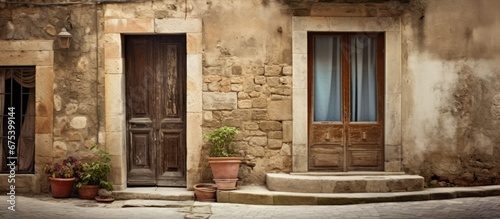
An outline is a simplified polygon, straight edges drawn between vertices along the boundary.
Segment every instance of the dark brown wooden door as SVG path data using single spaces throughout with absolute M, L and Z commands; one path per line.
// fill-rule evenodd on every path
M 125 36 L 125 58 L 127 113 L 126 111 L 127 127 L 128 185 L 186 186 L 186 147 L 185 143 L 186 129 L 186 86 L 186 44 L 185 35 L 152 35 L 150 36 Z
M 309 171 L 370 171 L 383 170 L 384 152 L 384 56 L 384 33 L 319 33 L 309 32 L 308 37 L 308 47 L 309 67 L 308 72 L 309 117 Z

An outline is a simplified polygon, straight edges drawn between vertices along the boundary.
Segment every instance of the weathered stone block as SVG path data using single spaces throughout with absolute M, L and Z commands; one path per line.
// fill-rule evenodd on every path
M 244 80 L 243 79 L 241 76 L 231 76 L 230 79 L 231 83 L 234 84 L 242 84 Z
M 87 127 L 87 117 L 83 116 L 78 116 L 73 118 L 72 118 L 70 122 L 70 126 L 75 129 L 82 129 Z
M 105 61 L 105 71 L 107 74 L 112 73 L 118 73 L 116 74 L 122 73 L 122 68 L 123 60 L 120 58 L 107 58 Z
M 291 149 L 290 144 L 286 143 L 284 143 L 283 142 L 282 147 L 280 151 L 280 155 L 290 156 L 292 155 L 291 151 L 292 153 Z
M 53 118 L 51 117 L 46 117 L 38 116 L 36 117 L 35 118 L 35 133 L 39 134 L 43 133 L 47 134 L 52 133 L 53 123 Z
M 249 144 L 252 146 L 266 146 L 268 144 L 268 140 L 267 137 L 263 136 L 264 137 L 251 137 L 249 140 Z
M 121 58 L 122 51 L 121 50 L 121 45 L 117 43 L 105 43 L 104 46 L 104 56 L 106 59 L 109 58 Z
M 257 76 L 254 78 L 255 84 L 259 84 L 261 85 L 266 83 L 266 77 L 264 76 Z
M 220 110 L 229 109 L 229 110 L 238 108 L 237 107 L 237 96 L 235 92 L 226 93 L 212 92 L 207 92 L 203 93 L 203 109 L 206 110 Z
M 284 66 L 282 70 L 284 75 L 292 75 L 292 66 Z
M 281 131 L 269 131 L 268 134 L 268 138 L 273 139 L 282 139 L 283 137 L 283 132 Z
M 53 56 L 54 54 L 52 50 L 50 51 L 28 51 L 21 50 L 17 51 L 2 51 L 0 54 L 0 59 L 3 65 L 31 65 L 52 66 L 54 59 Z
M 271 149 L 281 149 L 282 145 L 282 141 L 277 139 L 268 139 L 268 148 Z
M 259 128 L 259 127 L 258 123 L 254 122 L 244 122 L 243 125 L 244 129 L 249 130 L 258 130 Z
M 257 98 L 261 96 L 261 93 L 256 91 L 253 91 L 248 94 L 249 96 L 249 97 L 253 98 Z
M 249 154 L 254 156 L 257 157 L 264 157 L 265 155 L 265 150 L 263 146 L 250 146 L 248 152 Z
M 239 101 L 238 102 L 238 108 L 243 109 L 247 109 L 252 108 L 252 100 L 241 100 Z
M 252 113 L 252 119 L 255 120 L 267 120 L 268 116 L 267 115 L 267 110 L 263 109 L 261 110 L 253 110 Z
M 38 161 L 38 157 L 52 157 L 53 155 L 52 140 L 53 142 L 52 135 L 53 134 L 37 134 L 35 140 L 36 149 L 35 152 L 35 159 L 37 159 L 37 164 L 41 164 Z
M 253 79 L 254 78 L 245 78 L 243 82 L 243 88 L 244 90 L 242 91 L 249 93 L 255 90 L 255 85 Z
M 292 142 L 293 136 L 293 132 L 292 121 L 284 121 L 282 122 L 283 126 L 283 142 Z
M 66 158 L 67 154 L 67 147 L 66 143 L 59 141 L 54 141 L 53 146 L 53 154 L 55 158 Z
M 292 85 L 293 81 L 292 82 L 292 77 L 287 76 L 285 77 L 280 77 L 279 80 L 280 83 L 286 85 Z
M 274 65 L 270 66 L 265 66 L 265 70 L 264 71 L 266 76 L 271 75 L 277 75 L 281 74 L 282 67 L 278 65 Z
M 252 115 L 252 111 L 251 110 L 241 109 L 237 109 L 233 111 L 232 110 L 231 117 L 232 117 L 237 120 L 244 121 L 252 120 L 251 119 Z
M 281 101 L 270 101 L 267 106 L 268 114 L 270 120 L 291 120 L 292 118 L 292 104 L 291 100 L 283 100 Z
M 259 123 L 259 126 L 262 131 L 278 131 L 282 130 L 282 124 L 280 122 L 272 121 L 263 121 Z
M 265 108 L 267 105 L 267 98 L 257 98 L 252 100 L 252 107 L 255 108 Z
M 272 87 L 277 86 L 281 85 L 280 84 L 280 78 L 278 77 L 267 77 L 266 81 L 268 86 Z
M 291 95 L 292 91 L 290 87 L 285 85 L 281 85 L 274 87 L 270 88 L 270 92 L 273 94 L 277 94 L 289 96 Z
M 249 93 L 242 92 L 238 92 L 238 99 L 246 99 L 250 98 L 248 94 Z
M 231 84 L 231 91 L 236 91 L 234 92 L 242 91 L 243 89 L 243 85 L 239 84 Z
M 267 133 L 265 132 L 263 132 L 259 130 L 251 130 L 249 133 L 250 136 L 267 136 Z
M 201 32 L 199 33 L 187 33 L 186 36 L 186 49 L 188 54 L 201 53 L 202 53 L 203 49 L 202 40 L 202 34 Z

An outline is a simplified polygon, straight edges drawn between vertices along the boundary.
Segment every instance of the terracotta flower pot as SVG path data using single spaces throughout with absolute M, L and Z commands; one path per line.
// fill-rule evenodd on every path
M 214 178 L 215 179 L 237 179 L 238 174 L 239 166 L 241 163 L 242 157 L 209 157 L 209 161 Z
M 98 185 L 87 185 L 83 186 L 78 189 L 79 197 L 81 199 L 86 199 L 93 200 L 97 196 L 100 186 Z
M 216 184 L 218 189 L 223 189 L 227 190 L 232 189 L 236 189 L 236 185 L 239 168 L 239 166 L 241 163 L 242 157 L 209 157 L 209 162 L 214 178 Z
M 49 177 L 49 179 L 51 183 L 51 189 L 52 197 L 57 198 L 67 198 L 71 197 L 74 181 L 77 180 L 73 177 L 74 178 L 55 178 Z
M 196 198 L 198 201 L 207 202 L 215 202 L 215 195 L 217 188 L 218 187 L 214 184 L 208 183 L 202 183 L 198 184 L 195 184 L 194 186 Z

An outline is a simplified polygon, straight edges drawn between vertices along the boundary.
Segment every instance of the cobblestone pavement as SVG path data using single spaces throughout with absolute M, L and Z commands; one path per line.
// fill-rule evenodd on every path
M 473 198 L 464 198 L 444 200 L 390 203 L 381 203 L 335 206 L 274 206 L 195 202 L 192 206 L 185 207 L 163 208 L 139 207 L 121 208 L 125 201 L 116 201 L 111 204 L 99 204 L 93 201 L 74 199 L 54 199 L 50 197 L 27 197 L 17 196 L 16 201 L 16 212 L 7 209 L 9 203 L 1 201 L 0 218 L 174 218 L 205 218 L 216 219 L 235 218 L 239 219 L 256 218 L 365 218 L 471 218 L 500 218 L 500 196 Z M 7 196 L 0 196 L 0 200 L 7 200 Z

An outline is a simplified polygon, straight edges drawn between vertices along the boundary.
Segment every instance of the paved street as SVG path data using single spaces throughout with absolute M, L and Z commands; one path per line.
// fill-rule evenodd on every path
M 464 198 L 444 200 L 411 202 L 365 204 L 337 206 L 271 206 L 196 202 L 186 207 L 163 208 L 139 207 L 121 208 L 126 201 L 116 201 L 111 204 L 99 204 L 93 201 L 74 199 L 53 199 L 47 196 L 27 197 L 17 196 L 16 212 L 8 211 L 6 201 L 1 202 L 0 218 L 175 218 L 208 218 L 212 219 L 233 218 L 243 219 L 250 218 L 399 218 L 500 218 L 500 196 L 473 198 Z M 7 200 L 7 196 L 0 196 L 0 200 Z

